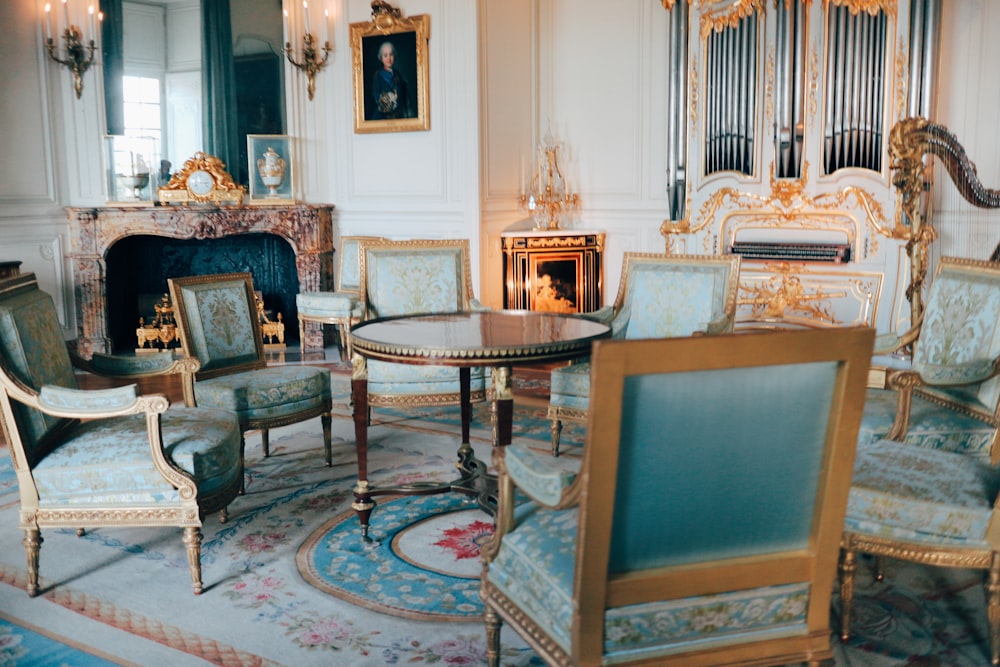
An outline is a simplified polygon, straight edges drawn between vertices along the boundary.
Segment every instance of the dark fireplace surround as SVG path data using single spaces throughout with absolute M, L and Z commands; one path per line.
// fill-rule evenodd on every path
M 77 352 L 88 359 L 94 352 L 121 352 L 134 349 L 140 296 L 167 292 L 167 278 L 249 270 L 268 310 L 283 313 L 287 340 L 297 338 L 296 292 L 333 289 L 332 206 L 296 204 L 287 206 L 70 208 L 70 257 L 73 264 L 74 295 L 77 312 Z M 300 341 L 304 353 L 323 349 L 323 332 L 319 325 L 307 323 L 305 341 Z

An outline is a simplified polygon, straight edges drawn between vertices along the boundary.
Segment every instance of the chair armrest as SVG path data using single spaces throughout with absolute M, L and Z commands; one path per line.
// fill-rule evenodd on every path
M 568 500 L 567 493 L 571 488 L 577 476 L 577 472 L 568 472 L 553 465 L 551 456 L 542 456 L 522 443 L 506 446 L 504 456 L 506 471 L 516 486 L 533 500 L 548 507 L 558 507 Z
M 727 333 L 732 333 L 735 322 L 735 313 L 730 314 L 724 314 L 721 318 L 708 322 L 703 330 L 695 333 L 702 333 L 710 335 L 715 335 Z
M 38 407 L 48 414 L 66 418 L 91 418 L 112 416 L 140 411 L 137 407 L 139 400 L 137 386 L 133 385 L 106 389 L 86 390 L 66 388 L 52 385 L 43 385 L 38 396 Z
M 495 310 L 481 303 L 478 299 L 472 298 L 470 301 L 470 312 L 486 312 Z
M 606 323 L 610 323 L 616 316 L 613 306 L 608 305 L 591 312 L 582 314 L 583 317 L 600 321 Z
M 75 366 L 81 369 L 101 376 L 123 378 L 136 378 L 183 373 L 195 373 L 200 367 L 200 361 L 193 357 L 178 357 L 170 350 L 156 353 L 124 356 L 95 353 L 89 361 L 73 354 L 72 359 Z
M 984 381 L 995 375 L 999 359 L 978 359 L 963 363 L 946 365 L 923 363 L 913 363 L 912 369 L 919 374 L 923 385 L 949 386 L 973 384 Z

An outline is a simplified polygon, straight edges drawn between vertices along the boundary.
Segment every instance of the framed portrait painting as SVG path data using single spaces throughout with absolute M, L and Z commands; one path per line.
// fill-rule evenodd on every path
M 373 3 L 373 20 L 369 22 L 351 23 L 350 28 L 354 83 L 355 132 L 364 133 L 416 131 L 429 130 L 428 58 L 429 16 L 424 14 L 402 19 L 397 10 L 384 3 Z

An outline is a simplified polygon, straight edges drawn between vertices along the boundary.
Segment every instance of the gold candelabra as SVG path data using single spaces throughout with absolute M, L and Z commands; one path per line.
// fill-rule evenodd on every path
M 520 209 L 531 214 L 535 222 L 535 230 L 558 230 L 564 219 L 579 209 L 579 196 L 569 191 L 558 163 L 558 147 L 548 132 L 545 137 L 537 149 L 536 163 L 527 190 L 520 195 Z
M 91 38 L 85 45 L 81 29 L 70 21 L 67 0 L 62 0 L 63 11 L 65 18 L 66 26 L 62 33 L 62 39 L 65 44 L 64 49 L 65 57 L 61 57 L 55 41 L 52 36 L 51 3 L 45 3 L 44 12 L 46 28 L 46 49 L 49 56 L 53 61 L 70 69 L 73 75 L 75 92 L 78 99 L 82 97 L 83 81 L 82 76 L 88 71 L 94 60 L 96 45 L 94 38 L 96 34 L 96 20 L 102 20 L 104 15 L 97 13 L 95 21 L 95 10 L 93 4 L 89 8 Z
M 315 91 L 315 76 L 327 65 L 332 46 L 329 40 L 329 11 L 324 9 L 324 14 L 327 36 L 321 49 L 322 55 L 317 47 L 319 43 L 310 31 L 309 9 L 307 1 L 303 1 L 303 20 L 304 30 L 302 38 L 301 58 L 297 61 L 288 29 L 288 10 L 284 11 L 285 34 L 289 36 L 289 40 L 285 42 L 285 55 L 291 64 L 305 73 L 308 78 L 308 99 L 313 100 Z

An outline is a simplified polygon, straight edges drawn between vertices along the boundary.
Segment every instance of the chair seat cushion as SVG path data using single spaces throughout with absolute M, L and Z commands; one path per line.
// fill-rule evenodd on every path
M 988 547 L 985 536 L 991 519 L 993 504 L 1000 489 L 1000 472 L 986 461 L 971 456 L 887 440 L 859 444 L 845 525 L 848 532 L 926 543 L 977 548 Z
M 140 414 L 85 422 L 74 428 L 33 470 L 42 508 L 65 505 L 134 506 L 144 504 L 180 504 L 177 492 L 154 468 L 149 447 L 145 416 Z M 232 412 L 213 408 L 188 408 L 179 406 L 168 409 L 161 418 L 163 444 L 166 455 L 177 467 L 193 476 L 201 497 L 214 495 L 216 491 L 232 486 L 241 475 L 240 430 L 238 421 Z
M 353 292 L 342 292 L 319 291 L 315 292 L 303 292 L 296 295 L 296 303 L 298 314 L 316 317 L 339 317 L 348 318 L 361 316 L 361 308 L 358 294 Z
M 971 454 L 988 461 L 996 429 L 980 420 L 940 406 L 916 395 L 912 399 L 909 427 L 904 442 L 924 447 Z M 859 434 L 859 444 L 875 442 L 885 437 L 891 429 L 897 409 L 898 393 L 892 390 L 868 389 Z
M 805 634 L 805 614 L 809 597 L 807 584 L 792 584 L 709 596 L 703 596 L 616 608 L 605 611 L 604 649 L 610 665 L 616 657 L 652 657 L 678 651 L 695 644 L 701 646 L 724 645 L 735 637 L 757 636 L 769 637 Z M 572 596 L 578 521 L 578 509 L 548 510 L 527 502 L 516 510 L 517 527 L 503 538 L 498 554 L 488 569 L 488 580 L 522 609 L 568 653 L 573 609 Z
M 554 368 L 551 373 L 550 403 L 556 406 L 583 409 L 587 409 L 589 405 L 590 381 L 591 366 L 589 360 L 564 366 Z
M 368 360 L 368 393 L 375 395 L 457 394 L 460 390 L 459 369 L 455 367 L 397 363 L 374 360 Z M 470 370 L 470 391 L 480 392 L 485 389 L 485 371 L 481 366 Z
M 194 384 L 197 405 L 221 408 L 236 412 L 243 424 L 251 420 L 283 418 L 320 407 L 331 399 L 330 371 L 315 366 L 275 366 L 198 381 Z

